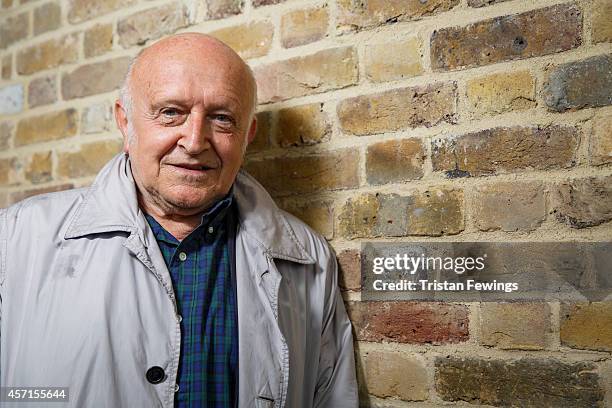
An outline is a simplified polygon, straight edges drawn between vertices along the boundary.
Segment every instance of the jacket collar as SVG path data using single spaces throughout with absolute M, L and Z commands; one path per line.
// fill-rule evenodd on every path
M 123 231 L 137 234 L 145 246 L 149 246 L 144 231 L 149 227 L 142 212 L 138 206 L 136 185 L 132 175 L 129 156 L 121 152 L 111 160 L 98 174 L 93 184 L 88 188 L 71 221 L 65 235 L 65 239 L 77 238 L 98 233 Z M 287 220 L 265 189 L 251 176 L 241 169 L 234 184 L 234 196 L 238 209 L 240 227 L 252 239 L 256 240 L 269 256 L 301 263 L 314 263 L 314 259 L 299 241 Z

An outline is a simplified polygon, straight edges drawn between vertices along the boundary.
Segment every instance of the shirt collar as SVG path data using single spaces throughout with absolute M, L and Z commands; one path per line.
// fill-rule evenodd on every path
M 216 231 L 217 231 L 226 218 L 233 203 L 234 189 L 233 184 L 229 192 L 222 198 L 218 200 L 201 214 L 201 221 L 198 227 L 194 231 L 198 229 L 212 227 Z M 149 224 L 157 240 L 162 240 L 173 245 L 179 241 L 171 234 L 152 216 L 150 214 L 144 213 L 145 217 Z

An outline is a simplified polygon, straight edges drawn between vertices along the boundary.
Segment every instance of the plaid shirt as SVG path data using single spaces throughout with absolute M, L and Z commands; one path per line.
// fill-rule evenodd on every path
M 181 349 L 177 381 L 179 389 L 175 396 L 176 407 L 200 407 L 229 408 L 235 406 L 238 354 L 237 311 L 235 285 L 232 263 L 235 221 L 231 192 L 227 197 L 220 201 L 202 216 L 202 222 L 190 235 L 180 242 L 160 225 L 152 216 L 145 216 L 152 229 L 169 270 L 177 301 L 178 310 L 181 316 Z

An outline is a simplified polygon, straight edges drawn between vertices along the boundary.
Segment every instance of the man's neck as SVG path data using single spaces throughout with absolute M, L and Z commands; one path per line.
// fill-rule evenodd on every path
M 181 241 L 191 234 L 202 222 L 202 218 L 206 213 L 211 211 L 216 212 L 215 207 L 228 198 L 232 193 L 233 189 L 231 189 L 227 196 L 215 201 L 205 209 L 192 214 L 185 213 L 184 210 L 174 211 L 171 209 L 165 209 L 149 201 L 145 200 L 143 196 L 139 193 L 138 199 L 140 208 L 147 214 L 153 217 L 162 227 L 179 241 Z
M 180 216 L 180 217 L 169 215 L 160 214 L 152 211 L 148 211 L 143 208 L 144 211 L 155 219 L 162 227 L 179 241 L 184 239 L 200 225 L 202 215 L 201 213 L 190 216 Z

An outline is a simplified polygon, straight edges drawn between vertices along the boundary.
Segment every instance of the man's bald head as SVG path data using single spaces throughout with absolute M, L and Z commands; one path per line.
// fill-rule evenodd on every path
M 130 63 L 120 91 L 120 99 L 129 119 L 131 115 L 134 101 L 134 85 L 138 80 L 138 85 L 145 85 L 147 74 L 153 67 L 165 64 L 166 62 L 178 59 L 191 59 L 224 66 L 232 76 L 236 76 L 243 79 L 247 88 L 245 96 L 251 100 L 251 118 L 253 117 L 257 104 L 257 86 L 252 70 L 237 53 L 224 43 L 217 39 L 208 35 L 199 33 L 181 33 L 163 39 L 142 50 L 134 57 Z

